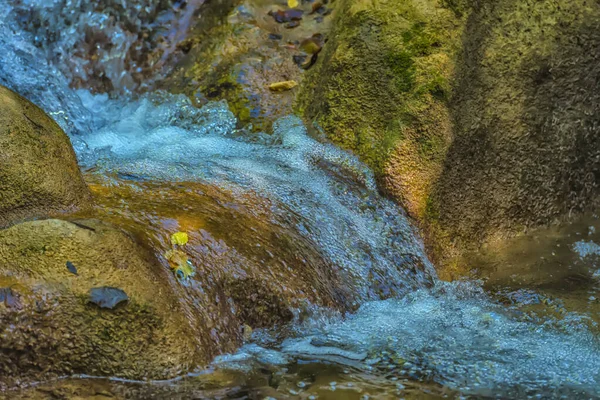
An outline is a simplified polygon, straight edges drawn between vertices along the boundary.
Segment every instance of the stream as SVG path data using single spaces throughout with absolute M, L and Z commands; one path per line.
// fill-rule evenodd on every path
M 69 376 L 53 382 L 41 382 L 31 390 L 13 394 L 27 398 L 44 398 L 44 393 L 76 386 L 81 397 L 154 398 L 283 398 L 317 399 L 458 398 L 600 398 L 600 343 L 598 339 L 597 314 L 585 308 L 552 312 L 543 294 L 528 289 L 508 288 L 504 293 L 512 302 L 501 301 L 496 292 L 475 280 L 445 282 L 438 279 L 415 227 L 401 208 L 378 193 L 373 173 L 357 158 L 329 144 L 293 114 L 277 120 L 271 132 L 257 133 L 240 126 L 225 102 L 209 102 L 198 109 L 186 96 L 151 90 L 151 80 L 167 72 L 165 50 L 158 71 L 144 73 L 148 59 L 139 59 L 135 68 L 118 63 L 138 45 L 133 38 L 110 23 L 111 19 L 89 7 L 90 1 L 0 0 L 0 82 L 42 107 L 69 135 L 83 171 L 96 197 L 100 215 L 131 230 L 144 233 L 159 259 L 168 245 L 164 230 L 184 227 L 190 231 L 190 242 L 203 243 L 193 250 L 205 254 L 207 264 L 226 257 L 232 264 L 266 259 L 281 260 L 294 251 L 260 227 L 233 228 L 259 220 L 307 243 L 327 266 L 331 266 L 342 288 L 333 296 L 348 307 L 314 303 L 299 307 L 291 320 L 273 327 L 257 327 L 238 349 L 222 343 L 210 365 L 171 380 L 136 382 L 113 377 Z M 111 94 L 98 94 L 89 60 L 78 56 L 78 44 L 101 29 L 112 43 L 100 56 Z M 584 297 L 599 297 L 600 246 L 594 244 L 595 230 L 588 232 L 567 252 L 581 261 L 594 279 Z M 172 27 L 162 45 L 168 50 L 189 24 L 189 8 L 182 16 L 152 10 L 159 2 L 131 1 L 132 14 L 144 12 L 158 14 L 149 30 L 161 24 Z M 198 265 L 194 279 L 178 282 L 186 288 L 184 301 L 192 305 L 210 295 L 202 285 L 202 267 Z M 33 9 L 43 24 L 35 27 L 26 9 Z M 215 333 L 215 343 L 224 341 Z

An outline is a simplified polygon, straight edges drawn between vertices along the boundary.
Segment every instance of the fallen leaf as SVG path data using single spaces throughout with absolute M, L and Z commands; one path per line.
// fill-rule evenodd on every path
M 310 14 L 314 14 L 318 10 L 323 7 L 323 3 L 319 1 L 313 3 Z
M 273 83 L 269 85 L 269 89 L 273 91 L 284 91 L 289 90 L 297 86 L 297 82 L 293 80 L 289 80 L 291 81 L 285 81 Z
M 171 243 L 174 245 L 178 245 L 182 246 L 188 243 L 188 237 L 187 233 L 183 232 L 175 232 L 171 237 Z
M 298 4 L 298 0 L 289 0 L 287 1 L 288 7 L 293 8 L 297 7 L 299 3 Z
M 306 53 L 310 54 L 314 54 L 320 52 L 324 43 L 324 36 L 321 34 L 315 34 L 311 37 L 303 40 L 300 44 L 300 49 Z
M 175 275 L 181 280 L 186 280 L 195 274 L 195 270 L 189 258 L 185 253 L 180 250 L 170 250 L 165 253 L 165 256 L 170 263 L 171 268 L 172 268 Z

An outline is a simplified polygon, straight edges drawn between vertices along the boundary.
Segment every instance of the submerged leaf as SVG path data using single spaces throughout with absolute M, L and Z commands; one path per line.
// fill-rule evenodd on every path
M 118 288 L 105 286 L 106 287 L 102 287 L 92 288 L 89 293 L 90 301 L 95 304 L 102 308 L 112 309 L 122 302 L 128 301 L 129 299 L 126 293 L 122 290 Z
M 165 253 L 165 256 L 170 263 L 170 265 L 178 279 L 182 280 L 186 280 L 195 274 L 195 270 L 188 256 L 183 252 L 179 250 L 170 250 Z
M 183 232 L 175 232 L 171 237 L 171 243 L 174 245 L 178 245 L 182 246 L 188 243 L 188 237 L 187 233 Z
M 189 260 L 186 262 L 178 265 L 174 270 L 175 275 L 181 280 L 186 280 L 190 277 L 195 275 L 195 271 L 194 268 Z
M 297 86 L 297 82 L 293 80 L 289 80 L 291 81 L 285 81 L 273 83 L 269 85 L 269 89 L 273 91 L 282 91 L 289 90 Z

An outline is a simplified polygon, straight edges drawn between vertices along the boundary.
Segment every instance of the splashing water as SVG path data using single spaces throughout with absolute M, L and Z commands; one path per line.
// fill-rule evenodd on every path
M 399 207 L 378 195 L 372 173 L 354 157 L 334 147 L 311 138 L 298 118 L 290 116 L 276 122 L 273 134 L 253 134 L 236 129 L 236 119 L 224 103 L 211 103 L 197 110 L 186 97 L 152 92 L 141 97 L 100 95 L 69 88 L 75 76 L 85 82 L 85 73 L 62 65 L 74 44 L 61 39 L 48 44 L 49 32 L 68 28 L 81 33 L 81 9 L 91 12 L 82 1 L 68 10 L 70 20 L 54 7 L 41 7 L 42 2 L 26 1 L 21 6 L 34 7 L 53 28 L 34 31 L 19 20 L 19 12 L 5 0 L 0 2 L 0 47 L 4 52 L 0 64 L 0 82 L 36 102 L 59 123 L 71 138 L 82 166 L 137 179 L 160 181 L 198 181 L 240 192 L 251 191 L 275 201 L 275 213 L 292 222 L 300 234 L 314 242 L 331 263 L 339 267 L 361 307 L 355 315 L 345 318 L 324 311 L 291 328 L 288 339 L 278 342 L 267 331 L 255 334 L 256 343 L 242 347 L 237 354 L 218 357 L 212 368 L 248 371 L 261 367 L 277 368 L 317 360 L 379 375 L 394 383 L 394 394 L 401 395 L 406 381 L 420 380 L 440 384 L 467 395 L 513 397 L 600 397 L 600 350 L 597 337 L 575 319 L 551 320 L 539 323 L 493 302 L 476 283 L 449 284 L 438 281 L 415 232 Z M 110 64 L 108 76 L 115 88 L 123 83 L 120 73 L 128 73 L 123 65 Z M 582 254 L 597 245 L 583 243 L 578 250 Z M 48 49 L 65 50 L 59 58 Z M 297 395 L 305 390 L 299 385 Z M 35 35 L 45 35 L 46 41 Z

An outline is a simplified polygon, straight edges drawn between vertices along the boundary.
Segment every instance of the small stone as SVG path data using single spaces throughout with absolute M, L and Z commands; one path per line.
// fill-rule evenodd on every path
M 68 271 L 75 275 L 78 275 L 78 273 L 77 269 L 74 264 L 70 261 L 68 261 L 66 262 L 66 266 L 68 270 Z
M 297 27 L 301 24 L 300 23 L 299 21 L 291 21 L 285 25 L 285 28 L 288 29 L 292 29 Z
M 270 40 L 280 40 L 284 37 L 280 34 L 270 33 L 268 37 L 269 37 Z
M 99 287 L 91 289 L 89 294 L 90 298 L 90 302 L 95 304 L 102 308 L 114 309 L 120 303 L 128 301 L 129 299 L 126 293 L 122 290 L 118 288 L 105 286 L 106 287 Z
M 298 21 L 302 19 L 304 12 L 301 10 L 295 9 L 286 10 L 270 11 L 268 15 L 272 16 L 277 23 L 284 23 L 292 21 Z
M 17 304 L 17 299 L 12 289 L 7 287 L 8 288 L 0 288 L 0 303 L 4 303 L 6 307 L 11 308 L 15 307 Z

